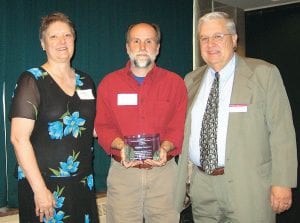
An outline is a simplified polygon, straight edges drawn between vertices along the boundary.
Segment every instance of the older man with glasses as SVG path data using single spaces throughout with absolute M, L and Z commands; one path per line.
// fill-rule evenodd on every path
M 297 161 L 295 133 L 289 101 L 279 71 L 276 66 L 261 60 L 241 57 L 235 53 L 238 38 L 234 22 L 225 12 L 211 12 L 200 18 L 198 28 L 201 56 L 207 65 L 203 66 L 188 74 L 185 79 L 189 99 L 183 148 L 183 152 L 179 160 L 179 174 L 177 186 L 177 204 L 178 210 L 182 210 L 186 189 L 186 185 L 190 185 L 189 195 L 191 199 L 194 221 L 208 223 L 214 222 L 269 223 L 275 222 L 275 214 L 288 210 L 292 204 L 292 195 L 291 188 L 296 186 L 297 180 Z M 189 160 L 192 165 L 191 171 L 188 171 Z

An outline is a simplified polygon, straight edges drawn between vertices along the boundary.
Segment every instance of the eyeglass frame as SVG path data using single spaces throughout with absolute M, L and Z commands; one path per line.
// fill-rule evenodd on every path
M 212 39 L 213 42 L 215 42 L 219 43 L 223 41 L 225 36 L 230 35 L 234 35 L 236 34 L 227 33 L 223 34 L 225 33 L 215 33 L 217 34 L 213 34 L 212 36 L 200 36 L 199 39 L 201 44 L 207 44 L 209 41 L 209 39 Z

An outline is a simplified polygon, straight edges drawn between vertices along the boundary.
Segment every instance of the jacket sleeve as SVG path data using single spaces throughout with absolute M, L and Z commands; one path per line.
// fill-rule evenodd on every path
M 295 131 L 292 118 L 292 114 L 288 98 L 280 73 L 276 66 L 271 65 L 269 72 L 269 76 L 266 95 L 267 95 L 266 106 L 266 120 L 269 130 L 269 140 L 272 157 L 272 175 L 271 184 L 277 186 L 296 187 L 297 183 L 297 152 Z

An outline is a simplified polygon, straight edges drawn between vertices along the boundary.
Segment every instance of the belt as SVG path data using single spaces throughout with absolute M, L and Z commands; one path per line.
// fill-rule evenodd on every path
M 208 175 L 216 176 L 225 174 L 224 173 L 224 167 L 219 167 L 215 169 L 214 169 L 212 173 Z M 197 166 L 199 170 L 205 173 L 204 169 L 202 167 L 198 166 Z
M 153 167 L 153 166 L 146 163 L 142 163 L 144 164 L 135 165 L 137 166 L 132 166 L 133 168 L 146 169 L 152 169 Z M 113 155 L 114 156 L 112 156 L 115 161 L 120 162 L 121 162 L 121 157 Z M 173 157 L 174 156 L 168 155 L 167 156 L 167 161 L 171 160 Z

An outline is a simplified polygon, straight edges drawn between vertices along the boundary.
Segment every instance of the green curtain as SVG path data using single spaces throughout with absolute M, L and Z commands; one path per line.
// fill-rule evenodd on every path
M 153 22 L 160 25 L 162 32 L 161 52 L 157 61 L 158 65 L 178 73 L 183 76 L 192 69 L 192 17 L 193 11 L 192 6 L 193 0 L 149 0 L 145 1 L 137 0 L 124 1 L 120 0 L 0 0 L 0 20 L 1 28 L 0 39 L 0 59 L 1 95 L 4 94 L 1 99 L 1 118 L 0 125 L 1 129 L 0 146 L 0 206 L 17 207 L 17 183 L 13 175 L 16 161 L 9 139 L 10 126 L 7 117 L 12 93 L 18 77 L 22 71 L 32 67 L 41 65 L 45 60 L 45 56 L 40 46 L 38 35 L 40 17 L 54 11 L 60 11 L 68 15 L 75 24 L 77 32 L 76 50 L 73 62 L 73 66 L 90 74 L 97 85 L 104 75 L 116 69 L 123 67 L 127 61 L 127 55 L 125 49 L 125 33 L 129 24 L 141 21 Z M 98 145 L 95 140 L 94 152 L 95 156 L 94 162 L 96 191 L 106 191 L 106 178 L 110 159 Z M 7 132 L 6 138 L 3 130 Z M 7 145 L 5 149 L 5 140 Z M 6 159 L 6 150 L 8 159 Z

